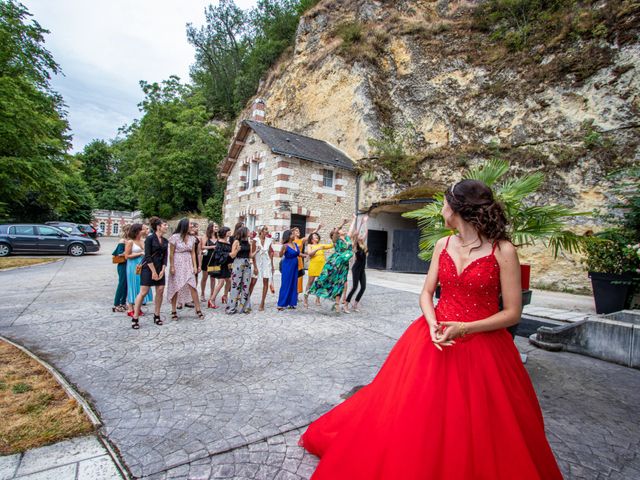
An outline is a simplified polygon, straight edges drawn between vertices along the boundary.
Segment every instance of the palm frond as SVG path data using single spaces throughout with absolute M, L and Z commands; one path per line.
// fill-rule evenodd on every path
M 515 178 L 508 179 L 499 185 L 496 189 L 496 196 L 505 204 L 509 204 L 513 202 L 518 202 L 527 196 L 537 191 L 542 185 L 544 181 L 544 175 L 539 172 L 533 174 Z
M 508 172 L 509 168 L 509 164 L 507 161 L 495 158 L 470 169 L 462 178 L 467 179 L 479 180 L 492 187 L 496 182 Z

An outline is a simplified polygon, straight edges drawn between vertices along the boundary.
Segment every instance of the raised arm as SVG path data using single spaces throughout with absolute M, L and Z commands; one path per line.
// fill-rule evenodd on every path
M 348 232 L 349 237 L 354 237 L 352 236 L 356 233 L 357 215 L 355 214 L 354 213 L 352 222 L 349 228 L 349 234 Z
M 362 223 L 359 230 L 359 236 L 362 240 L 363 243 L 366 243 L 367 238 L 368 234 L 368 215 L 365 215 Z

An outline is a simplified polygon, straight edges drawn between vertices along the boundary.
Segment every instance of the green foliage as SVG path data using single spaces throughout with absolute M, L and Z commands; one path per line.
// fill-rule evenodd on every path
M 209 220 L 217 223 L 222 225 L 223 215 L 222 209 L 224 193 L 224 188 L 220 188 L 215 195 L 207 199 L 204 205 L 204 208 L 202 212 L 205 217 Z
M 341 24 L 336 27 L 335 34 L 341 38 L 343 42 L 342 45 L 343 48 L 348 48 L 357 43 L 363 38 L 363 26 L 360 22 L 355 21 L 351 22 L 346 22 Z
M 364 169 L 370 171 L 381 168 L 389 172 L 393 179 L 397 183 L 408 183 L 415 175 L 416 169 L 421 157 L 410 152 L 413 150 L 413 145 L 416 139 L 416 131 L 412 124 L 408 124 L 402 129 L 394 129 L 390 127 L 385 127 L 381 129 L 381 137 L 377 139 L 368 139 L 368 143 L 372 150 L 372 156 L 369 160 L 370 165 Z
M 127 184 L 128 172 L 120 157 L 117 144 L 110 144 L 103 140 L 94 140 L 85 146 L 82 152 L 75 156 L 82 168 L 84 180 L 89 185 L 94 196 L 97 208 L 115 210 L 131 210 L 135 208 L 136 203 L 131 190 Z
M 525 50 L 535 45 L 553 46 L 565 40 L 573 41 L 580 40 L 603 40 L 610 36 L 616 28 L 617 23 L 623 20 L 637 14 L 639 4 L 634 0 L 624 0 L 610 1 L 603 4 L 595 0 L 487 0 L 478 7 L 475 13 L 475 27 L 490 32 L 493 40 L 503 43 L 512 52 Z
M 482 181 L 491 187 L 497 200 L 503 204 L 509 225 L 508 234 L 517 246 L 532 245 L 539 241 L 551 248 L 555 257 L 562 251 L 574 252 L 580 250 L 585 242 L 585 238 L 577 235 L 566 229 L 566 221 L 571 217 L 584 214 L 559 205 L 545 205 L 539 206 L 527 205 L 526 198 L 537 192 L 543 184 L 544 178 L 541 173 L 527 174 L 519 176 L 506 176 L 509 172 L 509 163 L 503 160 L 495 158 L 469 170 L 464 176 L 465 179 L 474 179 Z M 422 252 L 420 257 L 426 260 L 430 259 L 437 241 L 453 232 L 444 226 L 444 220 L 441 213 L 444 203 L 444 194 L 440 193 L 433 196 L 435 201 L 422 208 L 402 215 L 408 218 L 417 219 L 422 232 L 420 245 Z
M 0 0 L 0 199 L 0 220 L 12 219 L 19 221 L 40 221 L 56 219 L 87 218 L 93 205 L 93 198 L 83 179 L 78 164 L 66 153 L 71 145 L 62 97 L 50 89 L 49 81 L 52 75 L 59 73 L 60 69 L 44 46 L 44 34 L 49 33 L 33 19 L 25 7 L 12 0 Z
M 12 392 L 15 394 L 20 394 L 28 392 L 32 390 L 32 387 L 28 384 L 20 382 L 21 383 L 17 383 L 12 386 Z
M 196 48 L 196 61 L 192 71 L 192 77 L 196 85 L 202 89 L 208 110 L 217 118 L 232 119 L 244 108 L 249 98 L 255 94 L 260 80 L 265 73 L 286 50 L 293 46 L 296 31 L 300 16 L 304 11 L 316 4 L 318 0 L 259 0 L 255 8 L 250 11 L 244 11 L 237 6 L 233 0 L 222 0 L 216 5 L 210 5 L 205 12 L 205 24 L 198 28 L 189 23 L 187 27 L 187 35 L 189 42 Z
M 593 272 L 619 274 L 623 274 L 629 272 L 636 272 L 640 273 L 640 246 L 633 243 L 635 239 L 632 232 L 623 228 L 611 228 L 593 235 L 590 242 L 585 245 L 583 263 L 586 271 Z
M 128 175 L 126 182 L 144 215 L 158 214 L 168 218 L 179 211 L 195 211 L 203 208 L 203 198 L 207 198 L 222 188 L 215 180 L 217 165 L 225 157 L 228 138 L 219 128 L 210 125 L 201 92 L 188 85 L 181 84 L 177 77 L 173 76 L 160 84 L 140 82 L 146 97 L 140 105 L 143 117 L 121 131 L 126 136 L 114 146 Z

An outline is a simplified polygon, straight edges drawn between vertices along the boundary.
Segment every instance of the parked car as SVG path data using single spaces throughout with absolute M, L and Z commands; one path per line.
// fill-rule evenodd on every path
M 79 224 L 70 222 L 50 221 L 44 224 L 49 225 L 55 226 L 66 232 L 71 235 L 83 236 L 92 238 L 97 239 L 98 235 L 98 231 L 92 226 L 88 224 Z
M 13 253 L 40 253 L 45 254 L 58 253 L 64 253 L 74 256 L 80 256 L 87 252 L 97 252 L 100 248 L 99 242 L 86 236 L 72 235 L 55 226 L 39 224 L 2 224 L 0 228 L 0 258 Z

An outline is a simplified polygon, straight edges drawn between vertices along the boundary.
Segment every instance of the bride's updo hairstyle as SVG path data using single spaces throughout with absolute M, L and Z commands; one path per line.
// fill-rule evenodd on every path
M 463 180 L 448 188 L 445 193 L 446 200 L 453 211 L 458 214 L 464 220 L 472 224 L 480 235 L 493 243 L 502 240 L 510 241 L 507 231 L 507 219 L 502 205 L 495 200 L 492 191 L 484 182 L 469 179 Z

